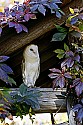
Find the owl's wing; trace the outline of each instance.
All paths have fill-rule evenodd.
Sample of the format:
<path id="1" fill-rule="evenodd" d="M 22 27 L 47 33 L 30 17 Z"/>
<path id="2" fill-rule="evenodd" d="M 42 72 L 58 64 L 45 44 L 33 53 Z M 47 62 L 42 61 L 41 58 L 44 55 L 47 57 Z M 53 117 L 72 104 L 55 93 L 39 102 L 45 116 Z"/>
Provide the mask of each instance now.
<path id="1" fill-rule="evenodd" d="M 34 85 L 39 76 L 40 72 L 40 62 L 39 62 L 34 76 Z"/>
<path id="2" fill-rule="evenodd" d="M 25 74 L 25 60 L 23 58 L 21 68 L 22 70 L 22 74 L 23 80 L 24 82 Z"/>

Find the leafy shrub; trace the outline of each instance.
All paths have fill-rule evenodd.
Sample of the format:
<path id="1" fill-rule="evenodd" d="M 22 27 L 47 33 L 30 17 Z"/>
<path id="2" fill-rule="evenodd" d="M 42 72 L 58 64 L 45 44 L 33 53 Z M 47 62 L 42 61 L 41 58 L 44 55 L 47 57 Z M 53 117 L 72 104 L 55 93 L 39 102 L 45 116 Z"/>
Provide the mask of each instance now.
<path id="1" fill-rule="evenodd" d="M 72 42 L 71 40 L 68 46 L 65 42 L 64 45 L 64 50 L 62 49 L 57 49 L 53 51 L 56 53 L 57 53 L 57 57 L 60 59 L 64 59 L 63 60 L 61 63 L 60 69 L 55 69 L 57 68 L 48 69 L 52 72 L 48 75 L 51 79 L 55 79 L 53 81 L 53 89 L 57 88 L 55 87 L 59 87 L 61 88 L 66 87 L 67 89 L 67 98 L 70 93 L 71 93 L 71 97 L 73 93 L 73 98 L 72 102 L 69 103 L 73 104 L 73 108 L 72 109 L 75 113 L 75 120 L 77 121 L 77 125 L 82 124 L 83 118 L 83 66 L 82 64 L 83 60 L 81 60 L 83 55 L 83 41 L 82 37 L 83 27 L 83 14 L 82 12 L 83 8 L 79 9 L 74 9 L 70 8 L 70 11 L 71 13 L 66 21 L 65 26 L 65 27 L 60 26 L 56 25 L 55 25 L 57 29 L 58 33 L 55 33 L 52 38 L 52 41 L 62 41 L 66 38 L 64 37 L 68 38 L 68 44 L 70 37 L 68 36 L 73 36 L 72 39 L 73 37 Z M 81 40 L 82 38 L 82 42 L 80 42 Z M 74 103 L 72 103 L 73 102 L 74 100 Z M 75 97 L 75 100 L 74 99 Z"/>

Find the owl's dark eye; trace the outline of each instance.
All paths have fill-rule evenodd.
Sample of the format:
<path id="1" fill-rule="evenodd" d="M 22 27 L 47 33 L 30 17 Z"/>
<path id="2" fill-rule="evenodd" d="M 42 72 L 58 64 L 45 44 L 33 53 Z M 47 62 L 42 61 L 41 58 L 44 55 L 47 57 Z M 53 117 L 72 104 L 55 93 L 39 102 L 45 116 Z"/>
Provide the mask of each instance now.
<path id="1" fill-rule="evenodd" d="M 33 51 L 33 49 L 30 49 L 30 51 Z"/>

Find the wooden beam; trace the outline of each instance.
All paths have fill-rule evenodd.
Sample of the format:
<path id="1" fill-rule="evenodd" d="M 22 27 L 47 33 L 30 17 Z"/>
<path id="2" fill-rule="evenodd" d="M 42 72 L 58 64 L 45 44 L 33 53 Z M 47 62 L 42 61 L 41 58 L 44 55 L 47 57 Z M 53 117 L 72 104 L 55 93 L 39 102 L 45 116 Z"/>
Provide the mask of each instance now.
<path id="1" fill-rule="evenodd" d="M 36 91 L 40 93 L 40 97 L 39 95 L 38 100 L 40 105 L 40 109 L 36 109 L 34 110 L 36 114 L 37 113 L 51 113 L 62 112 L 66 112 L 66 98 L 65 97 L 66 91 L 65 87 L 63 90 L 59 88 L 56 90 L 57 89 L 53 90 L 52 88 L 41 88 L 37 87 L 39 88 L 28 88 L 28 91 L 33 90 L 36 92 Z M 18 89 L 14 88 L 15 89 L 11 89 L 11 91 L 18 91 Z"/>
<path id="2" fill-rule="evenodd" d="M 49 112 L 53 113 L 54 111 L 54 113 L 58 111 L 58 112 L 62 112 L 66 111 L 66 101 L 65 97 L 66 89 L 60 90 L 62 89 L 59 89 L 55 90 L 57 89 L 53 90 L 52 88 L 37 88 L 38 91 L 40 91 L 41 95 L 38 99 L 40 105 L 40 109 L 39 110 L 35 110 L 35 112 L 40 113 L 45 113 Z"/>
<path id="3" fill-rule="evenodd" d="M 29 44 L 34 40 L 43 35 L 49 31 L 50 31 L 55 28 L 54 24 L 63 24 L 63 23 L 68 15 L 69 13 L 69 7 L 73 8 L 76 7 L 78 8 L 79 6 L 79 8 L 82 7 L 82 1 L 80 0 L 68 0 L 71 1 L 70 3 L 65 6 L 62 7 L 62 9 L 65 13 L 65 17 L 64 15 L 61 19 L 56 18 L 54 14 L 52 16 L 51 14 L 48 16 L 42 17 L 40 21 L 40 19 L 36 19 L 38 20 L 36 21 L 33 20 L 32 25 L 33 23 L 32 27 L 29 27 L 29 33 L 23 33 L 11 35 L 12 36 L 10 37 L 9 39 L 7 34 L 7 39 L 3 40 L 5 38 L 1 38 L 0 41 L 1 42 L 0 47 L 0 55 L 7 55 L 11 54 L 16 51 L 25 46 L 28 44 Z M 66 1 L 67 3 L 67 0 Z"/>

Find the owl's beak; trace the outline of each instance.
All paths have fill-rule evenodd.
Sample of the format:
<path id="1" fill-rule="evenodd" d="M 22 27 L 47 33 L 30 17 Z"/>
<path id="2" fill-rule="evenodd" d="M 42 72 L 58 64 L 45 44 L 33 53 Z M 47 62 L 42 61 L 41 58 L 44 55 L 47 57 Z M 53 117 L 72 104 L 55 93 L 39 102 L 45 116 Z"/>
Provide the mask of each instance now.
<path id="1" fill-rule="evenodd" d="M 35 54 L 38 52 L 34 51 L 32 52 Z"/>

